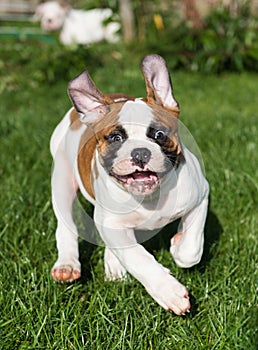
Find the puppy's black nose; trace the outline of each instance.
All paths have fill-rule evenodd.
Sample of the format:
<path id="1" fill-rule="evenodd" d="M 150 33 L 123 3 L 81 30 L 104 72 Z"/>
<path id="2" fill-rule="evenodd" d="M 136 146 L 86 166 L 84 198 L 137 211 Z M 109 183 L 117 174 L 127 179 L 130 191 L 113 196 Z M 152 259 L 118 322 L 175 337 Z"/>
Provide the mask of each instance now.
<path id="1" fill-rule="evenodd" d="M 137 165 L 143 169 L 145 164 L 146 164 L 149 162 L 151 155 L 151 151 L 146 148 L 136 148 L 131 152 L 132 162 L 133 162 Z"/>

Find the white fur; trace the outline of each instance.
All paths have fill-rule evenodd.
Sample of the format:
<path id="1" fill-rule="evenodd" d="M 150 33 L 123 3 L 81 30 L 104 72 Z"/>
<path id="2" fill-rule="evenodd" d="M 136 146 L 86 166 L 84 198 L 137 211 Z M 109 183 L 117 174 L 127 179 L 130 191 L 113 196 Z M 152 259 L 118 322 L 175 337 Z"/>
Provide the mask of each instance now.
<path id="1" fill-rule="evenodd" d="M 48 1 L 37 6 L 36 13 L 36 18 L 40 19 L 42 28 L 49 31 L 54 30 L 60 30 L 60 41 L 65 45 L 70 45 L 75 43 L 82 44 L 89 44 L 105 40 L 109 42 L 116 42 L 118 39 L 117 32 L 121 26 L 116 22 L 111 22 L 106 25 L 102 23 L 112 16 L 112 9 L 95 9 L 86 11 L 73 9 L 66 6 L 62 5 L 57 1 Z"/>

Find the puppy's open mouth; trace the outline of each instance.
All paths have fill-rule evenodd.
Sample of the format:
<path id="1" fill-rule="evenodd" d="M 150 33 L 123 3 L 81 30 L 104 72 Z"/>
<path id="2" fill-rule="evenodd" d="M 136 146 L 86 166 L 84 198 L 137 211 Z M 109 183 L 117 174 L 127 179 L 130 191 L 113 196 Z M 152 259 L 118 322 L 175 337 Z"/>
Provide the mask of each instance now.
<path id="1" fill-rule="evenodd" d="M 153 193 L 155 189 L 159 186 L 160 182 L 159 176 L 155 172 L 149 171 L 142 171 L 136 170 L 135 172 L 125 175 L 119 175 L 111 171 L 111 175 L 123 185 L 129 191 L 135 194 L 144 194 L 144 195 Z"/>

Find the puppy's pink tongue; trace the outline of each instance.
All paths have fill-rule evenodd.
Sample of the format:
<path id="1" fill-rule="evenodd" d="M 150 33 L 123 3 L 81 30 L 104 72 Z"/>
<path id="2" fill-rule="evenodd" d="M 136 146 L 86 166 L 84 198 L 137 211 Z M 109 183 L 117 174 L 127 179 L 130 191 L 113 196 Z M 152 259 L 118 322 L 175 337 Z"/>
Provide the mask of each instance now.
<path id="1" fill-rule="evenodd" d="M 132 174 L 132 178 L 135 180 L 142 181 L 155 181 L 157 180 L 157 176 L 156 175 L 149 172 L 136 172 Z"/>
<path id="2" fill-rule="evenodd" d="M 136 173 L 131 177 L 129 177 L 127 181 L 128 185 L 129 185 L 143 189 L 142 185 L 143 186 L 148 187 L 148 188 L 154 186 L 157 182 L 157 177 L 154 175 L 140 173 Z"/>
<path id="3" fill-rule="evenodd" d="M 144 180 L 149 179 L 149 175 L 143 172 L 136 172 L 132 174 L 132 177 L 136 180 Z"/>

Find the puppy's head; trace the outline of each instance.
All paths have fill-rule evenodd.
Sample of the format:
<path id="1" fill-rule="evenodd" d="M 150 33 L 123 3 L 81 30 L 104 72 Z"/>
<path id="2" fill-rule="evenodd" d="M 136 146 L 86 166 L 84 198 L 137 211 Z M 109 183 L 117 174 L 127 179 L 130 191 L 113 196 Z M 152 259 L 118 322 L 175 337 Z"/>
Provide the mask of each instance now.
<path id="1" fill-rule="evenodd" d="M 50 1 L 48 2 L 42 3 L 37 6 L 36 10 L 35 17 L 41 20 L 41 27 L 45 30 L 51 31 L 54 30 L 58 30 L 62 28 L 65 18 L 69 8 L 68 7 L 65 2 Z"/>
<path id="2" fill-rule="evenodd" d="M 82 122 L 86 123 L 93 129 L 97 142 L 98 157 L 101 164 L 109 175 L 125 189 L 135 195 L 147 195 L 153 193 L 159 186 L 173 168 L 177 167 L 182 157 L 181 147 L 178 135 L 177 123 L 179 112 L 178 104 L 172 95 L 172 87 L 168 70 L 165 62 L 159 55 L 147 55 L 142 62 L 142 69 L 146 84 L 147 98 L 139 99 L 123 96 L 105 95 L 97 89 L 86 71 L 69 83 L 68 91 Z"/>

